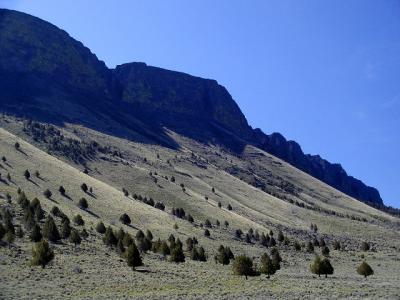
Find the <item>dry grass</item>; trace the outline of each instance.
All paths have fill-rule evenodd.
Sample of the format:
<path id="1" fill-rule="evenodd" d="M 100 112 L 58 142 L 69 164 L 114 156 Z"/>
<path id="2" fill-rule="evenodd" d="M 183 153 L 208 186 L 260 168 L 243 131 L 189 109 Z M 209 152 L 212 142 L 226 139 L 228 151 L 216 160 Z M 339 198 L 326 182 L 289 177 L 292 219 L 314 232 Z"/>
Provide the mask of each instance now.
<path id="1" fill-rule="evenodd" d="M 0 155 L 6 155 L 9 165 L 2 164 L 5 169 L 0 169 L 3 179 L 8 171 L 12 177 L 12 184 L 0 183 L 0 196 L 9 192 L 15 201 L 17 187 L 22 187 L 30 200 L 37 196 L 47 212 L 55 205 L 70 217 L 78 213 L 84 217 L 86 229 L 91 233 L 89 239 L 76 248 L 67 243 L 55 246 L 56 258 L 50 267 L 43 270 L 28 266 L 32 244 L 26 238 L 18 239 L 11 250 L 5 247 L 0 247 L 0 298 L 105 298 L 272 298 L 399 298 L 400 239 L 398 227 L 393 223 L 394 218 L 350 198 L 266 153 L 251 160 L 250 155 L 260 150 L 250 147 L 246 149 L 247 162 L 211 145 L 206 147 L 170 132 L 170 134 L 182 147 L 179 151 L 131 142 L 102 134 L 78 126 L 68 126 L 65 130 L 78 137 L 95 139 L 102 144 L 111 144 L 122 151 L 124 159 L 104 160 L 100 158 L 89 162 L 90 174 L 86 175 L 78 169 L 83 167 L 70 164 L 51 156 L 7 131 L 9 130 L 22 135 L 19 123 L 9 123 L 6 130 L 0 128 Z M 354 272 L 361 259 L 358 251 L 331 251 L 335 274 L 330 279 L 316 278 L 307 269 L 314 255 L 295 251 L 291 247 L 279 246 L 284 262 L 281 270 L 270 281 L 263 276 L 246 279 L 232 275 L 230 266 L 216 265 L 212 258 L 220 244 L 229 245 L 235 254 L 243 253 L 258 258 L 266 249 L 257 244 L 249 245 L 232 238 L 234 229 L 239 228 L 245 231 L 251 227 L 262 232 L 283 228 L 291 240 L 308 241 L 310 222 L 316 223 L 327 240 L 340 239 L 351 249 L 357 249 L 362 240 L 372 241 L 377 252 L 366 252 L 366 259 L 374 269 L 376 275 L 365 280 Z M 135 234 L 137 228 L 150 229 L 155 237 L 166 238 L 172 233 L 183 241 L 189 236 L 196 236 L 210 257 L 207 263 L 189 261 L 179 265 L 166 262 L 156 254 L 145 254 L 144 259 L 146 272 L 133 272 L 117 254 L 102 244 L 100 235 L 91 230 L 100 219 L 105 223 Z M 370 222 L 360 222 L 328 215 L 298 207 L 267 194 L 226 173 L 221 167 L 227 163 L 247 167 L 248 160 L 301 187 L 303 191 L 298 200 L 306 199 L 328 209 L 366 217 Z M 166 213 L 123 195 L 122 186 L 131 192 L 163 201 L 167 206 Z M 206 219 L 230 222 L 230 228 L 212 228 L 210 238 L 203 237 L 203 230 L 198 225 Z M 195 217 L 195 226 L 168 214 L 172 206 L 182 207 Z M 32 181 L 27 181 L 23 176 L 24 169 L 40 171 L 41 179 L 32 176 Z M 132 218 L 132 227 L 121 225 L 117 218 L 125 212 Z M 190 150 L 203 159 L 207 168 L 201 168 L 192 162 Z M 94 197 L 88 196 L 79 189 L 83 181 L 94 189 Z M 82 196 L 88 200 L 90 213 L 83 211 L 76 206 Z M 70 199 L 60 196 L 57 190 L 60 185 L 64 186 Z M 48 187 L 54 194 L 49 201 L 42 194 Z M 158 173 L 156 185 L 149 175 L 150 171 Z M 19 141 L 23 152 L 15 151 L 14 142 Z M 176 177 L 175 184 L 162 176 Z M 382 222 L 375 220 L 374 214 L 388 221 Z M 82 268 L 82 273 L 74 273 L 75 266 Z M 187 192 L 182 192 L 179 183 L 184 183 Z M 215 151 L 227 159 L 213 157 Z M 226 209 L 228 203 L 234 207 L 233 212 Z M 223 210 L 217 207 L 218 200 L 223 204 Z M 178 231 L 173 229 L 175 222 L 179 227 Z M 212 187 L 216 187 L 216 194 L 211 193 Z M 0 204 L 5 205 L 5 199 L 0 199 Z"/>

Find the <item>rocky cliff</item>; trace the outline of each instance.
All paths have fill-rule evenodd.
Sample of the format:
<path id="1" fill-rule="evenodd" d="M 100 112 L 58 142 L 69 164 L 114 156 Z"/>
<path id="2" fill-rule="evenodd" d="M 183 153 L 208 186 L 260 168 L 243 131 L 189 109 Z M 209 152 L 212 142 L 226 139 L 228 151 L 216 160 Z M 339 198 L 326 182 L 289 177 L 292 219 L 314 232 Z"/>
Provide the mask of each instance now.
<path id="1" fill-rule="evenodd" d="M 288 141 L 279 133 L 265 134 L 259 129 L 252 129 L 238 106 L 226 89 L 214 80 L 204 79 L 181 73 L 148 66 L 143 63 L 131 63 L 118 66 L 110 71 L 89 49 L 69 36 L 66 32 L 43 20 L 18 12 L 0 9 L 0 109 L 22 116 L 28 116 L 54 122 L 74 121 L 100 129 L 109 128 L 112 121 L 118 132 L 123 132 L 126 127 L 135 130 L 155 141 L 165 141 L 165 137 L 158 138 L 163 127 L 167 127 L 187 136 L 206 143 L 221 144 L 240 155 L 241 149 L 248 143 L 255 145 L 278 157 L 343 192 L 360 200 L 382 204 L 382 200 L 377 190 L 348 175 L 340 165 L 332 164 L 318 156 L 305 155 L 296 142 Z"/>

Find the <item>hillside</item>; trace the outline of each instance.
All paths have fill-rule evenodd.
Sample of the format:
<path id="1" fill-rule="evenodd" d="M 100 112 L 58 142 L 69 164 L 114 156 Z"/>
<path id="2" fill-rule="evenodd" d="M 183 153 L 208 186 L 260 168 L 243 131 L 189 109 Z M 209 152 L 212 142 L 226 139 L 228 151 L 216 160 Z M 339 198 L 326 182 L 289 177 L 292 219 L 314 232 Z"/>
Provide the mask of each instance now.
<path id="1" fill-rule="evenodd" d="M 348 175 L 339 164 L 332 164 L 316 155 L 305 155 L 298 144 L 293 141 L 288 141 L 278 133 L 267 135 L 260 130 L 251 128 L 242 112 L 227 90 L 215 81 L 149 66 L 143 63 L 134 63 L 124 64 L 110 70 L 87 48 L 53 25 L 39 19 L 19 12 L 0 9 L 0 109 L 9 113 L 59 125 L 64 122 L 77 123 L 96 130 L 135 141 L 139 138 L 145 142 L 164 145 L 171 148 L 178 146 L 165 136 L 164 127 L 200 142 L 221 145 L 240 155 L 247 145 L 253 145 L 284 160 L 292 165 L 356 199 L 381 206 L 383 202 L 377 190 Z"/>
<path id="2" fill-rule="evenodd" d="M 11 181 L 5 180 L 0 183 L 1 204 L 16 212 L 15 225 L 21 221 L 17 200 L 17 186 L 24 191 L 29 199 L 39 198 L 43 208 L 48 213 L 54 205 L 71 218 L 81 213 L 90 236 L 75 248 L 67 241 L 52 245 L 55 250 L 55 260 L 42 271 L 28 266 L 32 245 L 27 235 L 21 239 L 17 238 L 11 249 L 0 247 L 3 262 L 0 267 L 2 296 L 8 298 L 20 298 L 35 286 L 31 295 L 46 297 L 96 298 L 151 297 L 211 297 L 215 298 L 248 297 L 293 297 L 294 293 L 309 297 L 314 294 L 306 294 L 318 287 L 319 295 L 328 297 L 334 284 L 336 297 L 379 296 L 395 296 L 398 292 L 396 275 L 398 266 L 399 226 L 396 219 L 345 195 L 274 157 L 254 147 L 246 147 L 245 159 L 239 158 L 218 147 L 205 146 L 171 131 L 168 136 L 182 146 L 178 151 L 160 146 L 131 142 L 75 125 L 60 128 L 63 135 L 76 139 L 95 141 L 103 147 L 112 146 L 120 152 L 119 156 L 99 153 L 87 162 L 88 175 L 83 173 L 81 164 L 76 164 L 64 156 L 57 158 L 46 153 L 46 144 L 33 141 L 23 130 L 24 122 L 3 116 L 0 131 L 0 155 L 7 157 L 7 163 L 2 163 L 2 175 L 10 173 Z M 99 220 L 135 235 L 138 229 L 150 229 L 155 238 L 166 239 L 171 233 L 183 241 L 194 235 L 205 249 L 209 259 L 206 263 L 190 261 L 188 255 L 184 264 L 173 264 L 150 252 L 143 255 L 145 266 L 141 272 L 133 272 L 119 255 L 101 242 L 101 235 L 94 230 Z M 250 242 L 235 237 L 235 231 L 240 228 L 245 234 L 251 228 L 260 233 L 283 231 L 289 243 L 277 244 L 283 260 L 281 269 L 269 282 L 265 277 L 243 278 L 231 275 L 231 266 L 216 265 L 212 259 L 220 245 L 228 245 L 237 256 L 242 253 L 257 258 L 264 252 L 270 250 L 254 239 Z M 287 198 L 283 200 L 264 192 L 229 174 L 226 170 L 234 164 L 244 174 L 249 173 L 249 168 L 268 170 L 274 179 L 285 180 L 302 189 L 298 196 L 285 192 Z M 293 248 L 296 240 L 302 244 L 314 238 L 324 238 L 331 250 L 330 258 L 335 268 L 335 275 L 329 280 L 316 278 L 307 270 L 315 254 L 302 250 L 298 252 Z M 368 280 L 369 289 L 364 288 L 364 281 L 353 271 L 361 260 L 360 244 L 368 240 L 374 252 L 362 252 L 373 267 L 376 275 Z M 166 205 L 165 212 L 132 198 L 134 193 L 162 202 Z M 170 212 L 173 207 L 182 207 L 194 217 L 194 223 L 172 216 Z M 205 224 L 206 219 L 211 220 L 210 237 L 205 237 L 200 224 Z M 126 212 L 133 222 L 130 226 L 122 225 L 118 217 Z M 90 205 L 87 211 L 80 209 L 77 204 L 80 197 L 85 197 Z M 84 193 L 80 188 L 82 182 L 93 188 L 92 196 Z M 341 241 L 343 251 L 336 251 L 331 248 L 334 240 Z M 307 209 L 307 205 L 335 212 L 335 216 L 319 210 Z M 46 199 L 42 192 L 48 188 L 54 193 L 51 199 Z M 64 185 L 68 198 L 61 196 L 58 192 L 59 185 Z M 26 180 L 23 175 L 26 169 L 32 173 L 31 180 Z M 307 203 L 305 208 L 290 202 L 289 197 L 294 201 Z M 310 230 L 310 223 L 318 224 L 318 233 Z M 5 193 L 12 194 L 11 204 L 6 204 Z M 15 150 L 14 143 L 20 142 L 20 151 Z M 124 196 L 122 188 L 129 190 L 129 197 Z M 40 172 L 40 179 L 33 175 L 35 170 Z M 15 135 L 11 131 L 33 144 L 28 143 Z M 225 220 L 229 222 L 229 227 L 223 226 Z M 83 273 L 76 273 L 78 265 Z M 232 207 L 231 211 L 226 209 L 229 203 Z M 179 186 L 182 182 L 186 191 Z M 33 143 L 45 151 L 39 150 Z M 317 246 L 315 252 L 321 252 Z M 175 182 L 170 182 L 173 175 Z"/>

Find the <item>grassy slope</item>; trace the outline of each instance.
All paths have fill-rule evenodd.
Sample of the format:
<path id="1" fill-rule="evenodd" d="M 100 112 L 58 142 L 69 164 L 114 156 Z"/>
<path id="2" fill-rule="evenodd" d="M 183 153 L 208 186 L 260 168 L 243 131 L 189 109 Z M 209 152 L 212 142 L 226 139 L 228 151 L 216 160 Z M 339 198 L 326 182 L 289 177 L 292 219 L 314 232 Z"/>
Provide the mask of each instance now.
<path id="1" fill-rule="evenodd" d="M 150 273 L 132 272 L 116 254 L 102 245 L 99 235 L 92 231 L 89 240 L 76 249 L 67 244 L 55 246 L 56 256 L 53 266 L 43 271 L 27 266 L 31 245 L 26 238 L 17 241 L 15 250 L 0 248 L 1 258 L 0 273 L 4 275 L 0 281 L 3 295 L 18 297 L 28 294 L 32 286 L 38 286 L 31 292 L 44 296 L 99 297 L 122 296 L 169 296 L 190 295 L 199 297 L 266 296 L 288 297 L 298 295 L 313 296 L 306 291 L 318 291 L 318 296 L 329 296 L 335 286 L 334 295 L 344 297 L 360 295 L 360 291 L 374 297 L 382 296 L 391 297 L 397 295 L 399 256 L 391 247 L 399 247 L 399 230 L 387 228 L 391 223 L 367 223 L 330 216 L 300 208 L 273 197 L 251 186 L 228 174 L 213 164 L 207 164 L 207 169 L 196 167 L 190 160 L 189 149 L 197 149 L 198 154 L 206 159 L 218 148 L 205 147 L 175 135 L 183 147 L 179 153 L 164 148 L 134 143 L 96 133 L 79 127 L 78 133 L 83 137 L 89 135 L 104 143 L 110 143 L 120 148 L 126 158 L 122 161 L 111 162 L 100 160 L 92 161 L 89 165 L 93 171 L 88 175 L 32 146 L 6 131 L 0 128 L 0 154 L 7 157 L 9 164 L 1 173 L 10 172 L 14 182 L 8 185 L 0 182 L 0 195 L 8 191 L 15 197 L 18 185 L 24 190 L 30 199 L 38 195 L 47 212 L 54 204 L 71 217 L 79 212 L 85 218 L 87 230 L 98 221 L 96 215 L 107 223 L 113 223 L 119 228 L 118 216 L 124 212 L 130 214 L 134 227 L 152 230 L 155 237 L 165 238 L 172 233 L 184 240 L 189 236 L 197 236 L 211 258 L 220 244 L 229 244 L 235 253 L 244 253 L 257 257 L 265 250 L 256 245 L 248 245 L 232 239 L 233 229 L 240 228 L 246 230 L 251 227 L 264 231 L 284 226 L 292 237 L 304 240 L 311 221 L 318 224 L 320 230 L 328 239 L 339 238 L 347 243 L 350 249 L 358 247 L 360 241 L 366 239 L 373 241 L 379 252 L 366 254 L 377 275 L 368 280 L 368 288 L 354 271 L 360 261 L 359 254 L 353 251 L 343 252 L 332 251 L 332 261 L 335 267 L 335 274 L 332 280 L 313 279 L 307 268 L 314 255 L 294 252 L 291 248 L 282 247 L 281 253 L 284 259 L 284 265 L 275 278 L 269 281 L 262 277 L 248 279 L 232 276 L 230 266 L 215 265 L 212 259 L 205 264 L 189 261 L 181 266 L 162 261 L 156 254 L 145 255 L 145 263 Z M 392 221 L 392 218 L 344 195 L 269 155 L 254 161 L 267 167 L 280 176 L 289 177 L 303 188 L 303 194 L 317 203 L 338 211 L 350 211 L 369 218 L 375 214 Z M 195 216 L 197 224 L 206 218 L 228 220 L 231 225 L 229 229 L 213 228 L 211 239 L 203 237 L 202 229 L 123 195 L 120 191 L 123 186 L 131 191 L 165 201 L 168 212 L 172 206 L 182 207 Z M 158 184 L 153 183 L 148 173 L 155 170 L 161 175 L 176 176 L 176 184 L 157 176 Z M 42 179 L 32 177 L 32 182 L 25 180 L 22 175 L 25 169 L 38 170 L 42 175 Z M 91 214 L 81 211 L 76 204 L 80 197 L 88 198 Z M 83 181 L 94 189 L 95 198 L 86 195 L 78 188 Z M 59 185 L 63 185 L 72 200 L 61 197 L 57 191 Z M 52 201 L 45 199 L 41 194 L 46 187 L 53 191 Z M 232 212 L 217 208 L 217 201 L 221 201 L 224 207 L 229 203 L 235 208 Z M 15 151 L 14 144 L 18 139 L 25 154 Z M 84 272 L 78 275 L 71 270 L 79 264 Z M 235 164 L 244 163 L 233 156 L 228 156 Z M 184 194 L 178 184 L 182 182 L 187 188 Z M 136 233 L 134 228 L 124 226 L 124 230 Z M 176 223 L 180 226 L 176 233 L 172 226 Z M 216 195 L 210 193 L 213 185 L 216 189 Z M 16 267 L 13 272 L 9 265 Z M 254 148 L 246 151 L 259 151 Z M 207 202 L 204 195 L 210 196 Z M 36 281 L 38 277 L 46 280 Z M 18 248 L 22 251 L 15 255 Z M 142 161 L 145 156 L 148 163 Z"/>

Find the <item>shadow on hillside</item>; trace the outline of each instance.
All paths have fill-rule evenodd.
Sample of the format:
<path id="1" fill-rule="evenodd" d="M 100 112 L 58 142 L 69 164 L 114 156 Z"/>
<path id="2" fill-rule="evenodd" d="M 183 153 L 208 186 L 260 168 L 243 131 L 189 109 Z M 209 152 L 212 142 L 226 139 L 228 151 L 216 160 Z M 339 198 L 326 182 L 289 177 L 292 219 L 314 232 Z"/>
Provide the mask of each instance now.
<path id="1" fill-rule="evenodd" d="M 100 218 L 99 215 L 98 215 L 95 213 L 89 210 L 85 210 L 87 213 L 98 219 Z"/>

